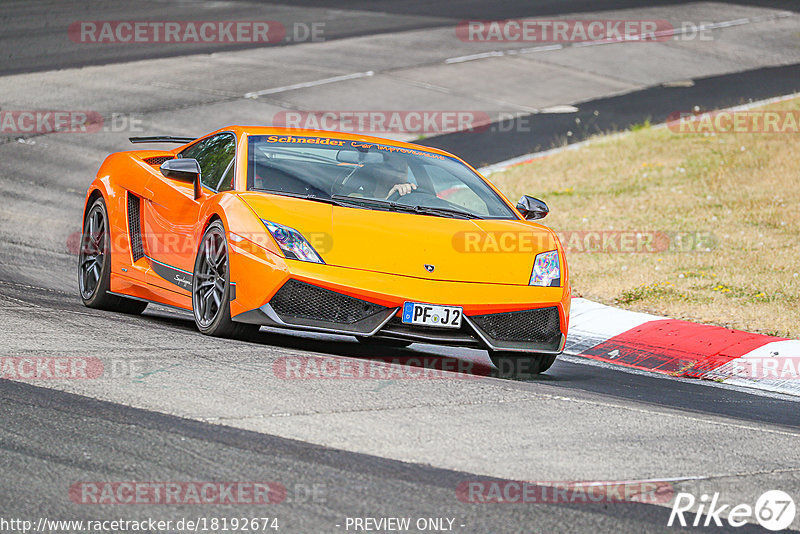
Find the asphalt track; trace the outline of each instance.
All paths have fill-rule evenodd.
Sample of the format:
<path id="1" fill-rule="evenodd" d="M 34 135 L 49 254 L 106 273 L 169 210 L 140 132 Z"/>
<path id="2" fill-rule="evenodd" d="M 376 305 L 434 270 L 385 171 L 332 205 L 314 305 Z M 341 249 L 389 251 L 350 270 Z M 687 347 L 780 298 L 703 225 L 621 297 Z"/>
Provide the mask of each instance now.
<path id="1" fill-rule="evenodd" d="M 150 366 L 147 372 L 100 384 L 2 382 L 0 517 L 76 519 L 264 516 L 264 510 L 245 506 L 89 506 L 72 504 L 66 496 L 71 483 L 92 480 L 277 480 L 289 489 L 289 499 L 272 510 L 286 532 L 338 532 L 346 517 L 454 517 L 461 532 L 665 532 L 669 507 L 635 503 L 611 504 L 470 505 L 459 502 L 454 491 L 459 482 L 478 479 L 583 480 L 678 479 L 675 489 L 719 491 L 730 501 L 753 499 L 766 489 L 784 489 L 800 499 L 800 460 L 796 446 L 800 421 L 797 400 L 694 382 L 667 379 L 568 360 L 557 362 L 545 376 L 526 382 L 482 378 L 466 381 L 381 381 L 377 384 L 298 384 L 267 377 L 274 361 L 288 355 L 365 359 L 375 354 L 345 338 L 262 332 L 247 342 L 223 342 L 198 335 L 188 315 L 153 306 L 141 317 L 128 317 L 83 309 L 74 291 L 74 257 L 64 253 L 65 230 L 53 231 L 49 224 L 74 224 L 86 182 L 99 162 L 95 153 L 120 149 L 121 134 L 81 152 L 76 143 L 36 136 L 3 145 L 0 283 L 1 345 L 7 356 L 86 355 L 122 361 L 134 357 Z M 112 11 L 76 11 L 76 3 L 52 3 L 47 15 L 37 3 L 4 4 L 3 16 L 29 25 L 3 24 L 4 74 L 184 55 L 185 49 L 108 48 L 98 51 L 57 45 L 66 20 L 135 18 L 144 4 L 119 2 Z M 694 88 L 654 88 L 590 100 L 580 113 L 602 108 L 602 120 L 591 127 L 603 130 L 657 118 L 691 103 L 712 107 L 793 92 L 798 78 L 795 64 L 708 77 L 696 76 Z M 597 3 L 585 2 L 506 2 L 500 11 L 490 2 L 442 3 L 336 3 L 336 16 L 346 22 L 330 24 L 329 40 L 436 27 L 469 17 L 492 18 L 593 12 Z M 490 163 L 553 144 L 566 124 L 555 114 L 532 137 L 516 136 L 502 140 L 454 134 L 425 142 L 451 148 L 477 162 Z M 316 20 L 325 2 L 293 2 L 282 15 L 288 20 Z M 416 345 L 407 350 L 385 351 L 385 356 L 463 355 L 455 350 Z M 260 6 L 228 1 L 227 19 L 254 17 Z M 19 227 L 20 211 L 30 210 L 31 191 L 39 192 L 42 209 L 25 229 Z M 186 18 L 178 8 L 153 1 L 163 18 Z M 796 9 L 781 2 L 735 2 L 741 5 Z M 604 9 L 635 7 L 641 2 L 623 1 L 605 4 Z M 151 89 L 154 110 L 172 105 Z M 32 94 L 29 107 L 46 107 L 45 99 Z M 667 9 L 689 2 L 649 2 Z M 320 486 L 323 496 L 308 497 L 307 489 Z M 160 119 L 153 128 L 170 128 L 170 119 Z M 476 360 L 486 357 L 473 350 L 465 355 Z M 736 531 L 763 531 L 751 524 Z M 202 125 L 178 121 L 183 129 Z"/>
<path id="2" fill-rule="evenodd" d="M 694 79 L 691 87 L 658 86 L 626 94 L 582 102 L 577 113 L 529 115 L 493 123 L 485 132 L 457 132 L 421 140 L 422 144 L 465 155 L 465 159 L 474 166 L 481 167 L 527 154 L 581 141 L 598 134 L 623 131 L 633 125 L 665 123 L 676 111 L 688 112 L 699 110 L 705 111 L 733 107 L 754 101 L 763 100 L 800 92 L 800 65 L 761 68 L 730 74 Z M 518 125 L 532 126 L 526 129 Z"/>
<path id="3" fill-rule="evenodd" d="M 142 519 L 156 515 L 159 520 L 178 520 L 189 517 L 278 517 L 281 531 L 298 532 L 341 531 L 347 517 L 455 517 L 454 530 L 473 532 L 557 532 L 567 527 L 574 532 L 667 532 L 668 508 L 638 503 L 584 504 L 537 504 L 511 508 L 486 505 L 478 506 L 454 502 L 454 488 L 463 481 L 492 481 L 489 477 L 400 462 L 321 447 L 268 435 L 201 423 L 3 380 L 0 389 L 4 412 L 2 449 L 4 478 L 25 482 L 0 486 L 0 499 L 15 506 L 4 511 L 4 516 L 62 518 L 77 520 L 97 520 L 96 510 L 60 504 L 64 488 L 53 480 L 102 480 L 110 476 L 124 476 L 131 480 L 149 480 L 155 471 L 166 480 L 181 480 L 186 477 L 203 480 L 228 480 L 281 481 L 288 494 L 285 502 L 271 506 L 236 506 L 234 510 L 217 507 L 212 513 L 207 507 L 187 505 L 154 512 L 139 508 L 125 518 Z M 760 532 L 755 525 L 747 525 L 741 532 Z"/>
<path id="4" fill-rule="evenodd" d="M 573 13 L 587 13 L 632 8 L 643 5 L 639 0 L 612 0 L 601 2 L 588 0 L 508 0 L 501 2 L 447 0 L 434 2 L 393 0 L 375 1 L 302 0 L 264 3 L 245 0 L 233 0 L 221 2 L 169 2 L 154 0 L 108 2 L 71 0 L 61 1 L 55 0 L 32 2 L 25 0 L 4 0 L 0 19 L 0 74 L 41 71 L 136 60 L 243 49 L 261 46 L 257 44 L 244 45 L 211 44 L 200 47 L 166 43 L 140 46 L 119 45 L 88 47 L 64 40 L 64 28 L 77 21 L 116 20 L 275 20 L 284 23 L 326 21 L 326 40 L 419 29 L 454 24 L 465 19 L 493 20 L 518 17 L 553 17 Z M 776 0 L 735 0 L 732 4 L 772 7 L 787 10 L 799 9 L 791 2 Z M 691 3 L 690 0 L 649 0 L 646 5 L 671 7 Z"/>

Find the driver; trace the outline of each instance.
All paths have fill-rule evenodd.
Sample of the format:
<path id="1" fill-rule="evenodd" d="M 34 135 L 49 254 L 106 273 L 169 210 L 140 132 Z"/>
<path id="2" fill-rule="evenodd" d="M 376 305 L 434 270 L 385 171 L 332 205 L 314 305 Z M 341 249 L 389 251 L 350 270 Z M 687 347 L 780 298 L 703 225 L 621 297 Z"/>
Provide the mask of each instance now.
<path id="1" fill-rule="evenodd" d="M 402 156 L 395 154 L 384 154 L 384 165 L 380 167 L 380 172 L 377 177 L 376 184 L 375 197 L 387 199 L 397 192 L 399 196 L 407 195 L 417 188 L 417 185 L 408 181 L 408 165 L 406 161 Z"/>

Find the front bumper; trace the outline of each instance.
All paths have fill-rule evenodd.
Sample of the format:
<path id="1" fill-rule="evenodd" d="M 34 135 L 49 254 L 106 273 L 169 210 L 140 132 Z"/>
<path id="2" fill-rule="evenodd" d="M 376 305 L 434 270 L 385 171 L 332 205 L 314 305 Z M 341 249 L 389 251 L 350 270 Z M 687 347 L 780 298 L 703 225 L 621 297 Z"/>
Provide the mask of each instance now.
<path id="1" fill-rule="evenodd" d="M 447 304 L 464 305 L 464 320 L 460 329 L 454 330 L 412 325 L 402 323 L 399 311 L 403 301 L 435 302 L 428 298 L 418 298 L 410 292 L 408 297 L 383 295 L 379 298 L 368 299 L 318 285 L 319 281 L 311 282 L 289 277 L 268 300 L 260 306 L 234 316 L 234 321 L 247 323 L 311 331 L 406 340 L 417 342 L 473 347 L 495 350 L 557 354 L 564 349 L 568 320 L 568 308 L 560 301 L 515 304 L 510 311 L 495 311 L 499 308 L 508 307 L 509 303 L 490 305 L 484 303 L 469 305 L 469 299 L 455 300 L 452 296 L 443 302 Z M 563 296 L 562 288 L 535 288 L 541 291 L 548 291 Z M 460 284 L 453 282 L 424 281 L 427 285 L 448 284 Z M 487 284 L 461 284 L 476 289 Z M 527 287 L 513 286 L 521 291 Z"/>

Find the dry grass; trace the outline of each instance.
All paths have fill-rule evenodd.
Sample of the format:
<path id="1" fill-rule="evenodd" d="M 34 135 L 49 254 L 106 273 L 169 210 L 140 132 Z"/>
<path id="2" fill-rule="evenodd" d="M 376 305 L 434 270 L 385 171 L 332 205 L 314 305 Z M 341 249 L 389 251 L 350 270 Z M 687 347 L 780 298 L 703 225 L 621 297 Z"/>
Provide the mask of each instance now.
<path id="1" fill-rule="evenodd" d="M 568 252 L 568 260 L 574 294 L 629 309 L 793 338 L 800 336 L 800 134 L 745 133 L 711 135 L 673 133 L 668 129 L 643 126 L 623 136 L 599 137 L 583 148 L 570 150 L 492 175 L 490 179 L 513 199 L 526 192 L 545 200 L 552 210 L 545 222 L 561 234 L 566 231 L 661 231 L 673 236 L 672 250 L 650 253 Z M 768 109 L 800 110 L 800 98 L 772 105 Z M 691 237 L 700 232 L 700 246 L 691 247 Z M 682 243 L 675 242 L 675 233 L 685 236 Z"/>

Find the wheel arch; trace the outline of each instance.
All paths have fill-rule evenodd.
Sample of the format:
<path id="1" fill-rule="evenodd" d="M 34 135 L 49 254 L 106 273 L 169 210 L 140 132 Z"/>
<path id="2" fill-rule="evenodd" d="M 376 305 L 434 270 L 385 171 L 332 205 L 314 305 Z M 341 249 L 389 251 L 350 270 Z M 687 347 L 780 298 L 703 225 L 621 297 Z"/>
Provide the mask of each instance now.
<path id="1" fill-rule="evenodd" d="M 233 192 L 225 192 L 215 195 L 206 205 L 202 207 L 198 216 L 198 223 L 196 227 L 197 234 L 196 239 L 198 243 L 209 227 L 216 220 L 220 220 L 227 234 L 234 233 L 245 235 L 264 231 L 263 223 L 244 200 Z"/>
<path id="2" fill-rule="evenodd" d="M 216 211 L 212 211 L 214 212 L 209 213 L 202 228 L 201 237 L 215 221 L 220 221 L 223 225 L 227 231 L 227 227 L 225 221 L 221 215 Z"/>
<path id="3" fill-rule="evenodd" d="M 83 212 L 82 222 L 85 223 L 87 214 L 89 209 L 94 202 L 99 198 L 103 198 L 105 202 L 105 196 L 102 190 L 98 186 L 94 186 L 88 190 L 86 201 L 84 205 Z"/>

